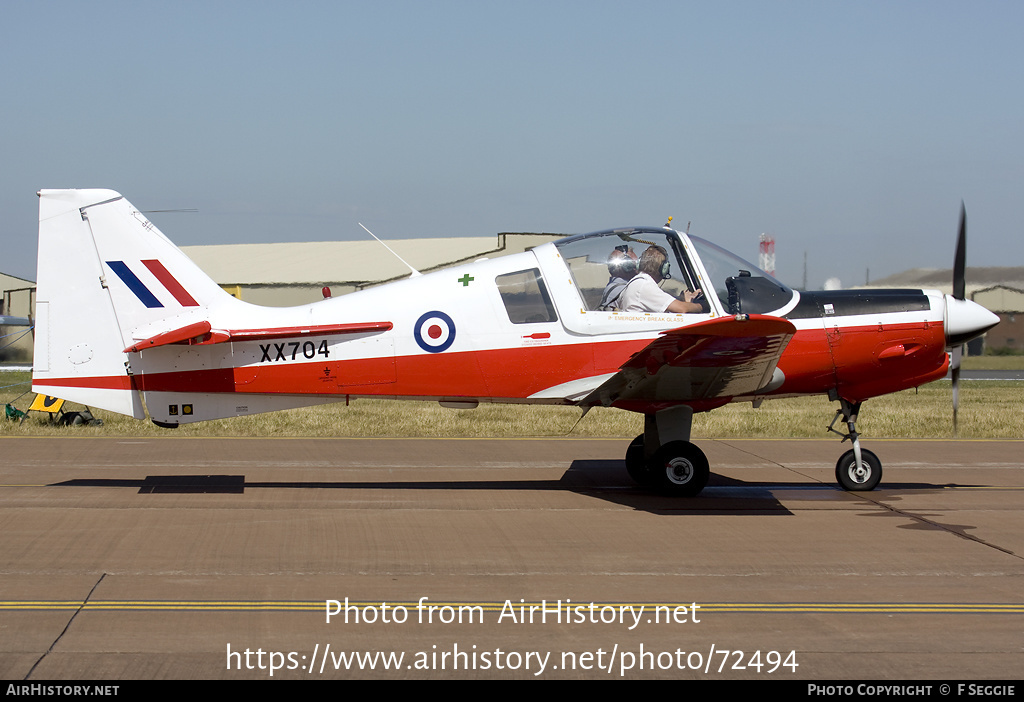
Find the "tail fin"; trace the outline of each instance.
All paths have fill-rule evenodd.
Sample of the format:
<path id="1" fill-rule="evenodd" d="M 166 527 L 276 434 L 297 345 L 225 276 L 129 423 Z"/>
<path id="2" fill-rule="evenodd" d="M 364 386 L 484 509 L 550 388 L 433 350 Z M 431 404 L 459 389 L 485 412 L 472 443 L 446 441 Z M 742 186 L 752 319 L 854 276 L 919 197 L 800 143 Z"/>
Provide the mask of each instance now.
<path id="1" fill-rule="evenodd" d="M 174 317 L 176 327 L 207 318 L 209 305 L 231 298 L 121 195 L 111 190 L 40 190 L 40 204 L 33 390 L 143 419 L 146 415 L 133 383 L 126 349 L 139 334 L 139 330 L 161 326 L 161 321 Z"/>

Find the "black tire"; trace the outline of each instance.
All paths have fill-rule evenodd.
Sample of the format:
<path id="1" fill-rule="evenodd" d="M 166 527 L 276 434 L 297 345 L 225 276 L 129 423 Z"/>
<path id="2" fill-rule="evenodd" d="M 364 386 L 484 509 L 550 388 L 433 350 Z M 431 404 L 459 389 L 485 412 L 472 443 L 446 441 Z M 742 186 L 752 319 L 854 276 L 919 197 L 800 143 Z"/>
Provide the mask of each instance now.
<path id="1" fill-rule="evenodd" d="M 878 485 L 882 476 L 882 466 L 880 461 L 874 453 L 865 449 L 860 449 L 864 471 L 858 475 L 854 451 L 851 449 L 842 455 L 836 465 L 836 479 L 843 489 L 849 491 L 871 491 Z"/>
<path id="2" fill-rule="evenodd" d="M 639 485 L 643 487 L 653 487 L 654 483 L 654 478 L 645 457 L 644 436 L 642 433 L 632 441 L 627 449 L 625 456 L 625 462 L 627 471 L 630 477 Z"/>
<path id="3" fill-rule="evenodd" d="M 686 441 L 672 441 L 660 447 L 656 453 L 651 465 L 651 470 L 658 489 L 665 494 L 675 496 L 690 497 L 698 495 L 706 485 L 710 476 L 709 463 L 704 453 L 695 445 Z"/>

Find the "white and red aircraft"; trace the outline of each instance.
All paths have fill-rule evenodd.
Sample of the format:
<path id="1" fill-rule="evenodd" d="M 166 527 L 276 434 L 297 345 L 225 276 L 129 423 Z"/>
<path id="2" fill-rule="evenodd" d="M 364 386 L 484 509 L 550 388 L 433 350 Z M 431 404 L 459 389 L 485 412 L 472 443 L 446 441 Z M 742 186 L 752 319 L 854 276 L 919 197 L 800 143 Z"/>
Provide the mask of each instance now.
<path id="1" fill-rule="evenodd" d="M 963 296 L 963 218 L 957 252 L 954 296 L 923 290 L 797 292 L 708 241 L 663 227 L 618 229 L 564 238 L 519 254 L 475 262 L 298 307 L 270 308 L 246 304 L 223 291 L 120 194 L 107 190 L 41 190 L 33 390 L 151 421 L 163 427 L 364 397 L 420 399 L 460 408 L 490 402 L 616 407 L 645 414 L 645 430 L 626 450 L 626 468 L 636 481 L 672 494 L 697 495 L 709 479 L 709 461 L 690 440 L 692 415 L 732 402 L 821 393 L 841 404 L 832 424 L 842 415 L 853 447 L 836 464 L 837 481 L 847 490 L 873 490 L 881 476 L 881 463 L 861 446 L 855 424 L 862 400 L 941 379 L 948 372 L 951 350 L 994 326 L 999 318 Z M 668 254 L 661 287 L 674 296 L 701 290 L 700 311 L 683 314 L 601 310 L 612 261 L 652 246 L 661 246 Z"/>

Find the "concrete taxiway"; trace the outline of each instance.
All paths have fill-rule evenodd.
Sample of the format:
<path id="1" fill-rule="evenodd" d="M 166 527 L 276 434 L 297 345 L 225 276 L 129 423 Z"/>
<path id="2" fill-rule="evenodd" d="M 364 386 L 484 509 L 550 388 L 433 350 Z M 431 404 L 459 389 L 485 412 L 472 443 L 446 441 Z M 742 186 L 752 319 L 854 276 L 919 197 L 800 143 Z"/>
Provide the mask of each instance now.
<path id="1" fill-rule="evenodd" d="M 883 485 L 873 493 L 845 494 L 834 485 L 834 462 L 845 447 L 835 441 L 700 440 L 716 474 L 700 498 L 668 499 L 633 487 L 621 462 L 627 440 L 24 438 L 0 438 L 0 679 L 245 678 L 577 678 L 922 679 L 1017 678 L 1024 666 L 1024 441 L 866 441 L 884 463 Z M 341 610 L 328 623 L 326 608 Z"/>

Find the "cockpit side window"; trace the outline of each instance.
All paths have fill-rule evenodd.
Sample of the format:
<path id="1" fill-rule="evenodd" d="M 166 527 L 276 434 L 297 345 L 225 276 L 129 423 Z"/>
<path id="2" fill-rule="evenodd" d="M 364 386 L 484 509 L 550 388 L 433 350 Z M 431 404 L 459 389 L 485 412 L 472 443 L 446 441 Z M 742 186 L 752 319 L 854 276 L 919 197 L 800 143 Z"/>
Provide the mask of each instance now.
<path id="1" fill-rule="evenodd" d="M 617 297 L 621 290 L 639 271 L 639 259 L 650 246 L 659 246 L 667 252 L 670 277 L 660 282 L 662 289 L 675 297 L 681 297 L 686 290 L 699 289 L 698 279 L 693 267 L 682 252 L 675 237 L 661 231 L 642 229 L 604 232 L 555 242 L 560 254 L 568 267 L 588 311 L 615 311 Z"/>
<path id="2" fill-rule="evenodd" d="M 584 239 L 580 241 L 559 247 L 559 252 L 566 264 L 584 302 L 585 310 L 601 310 L 605 289 L 609 279 L 608 258 L 616 245 L 622 245 L 619 241 L 593 240 Z"/>
<path id="3" fill-rule="evenodd" d="M 558 320 L 554 307 L 539 270 L 535 268 L 522 271 L 499 275 L 495 279 L 500 295 L 510 321 L 515 324 L 554 322 Z"/>

